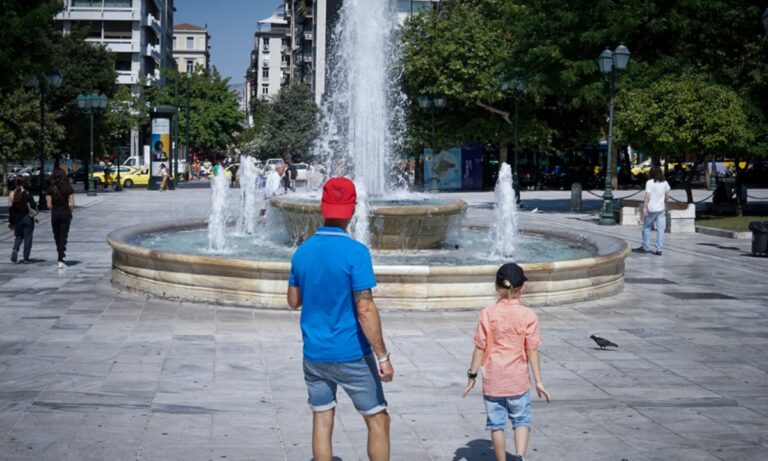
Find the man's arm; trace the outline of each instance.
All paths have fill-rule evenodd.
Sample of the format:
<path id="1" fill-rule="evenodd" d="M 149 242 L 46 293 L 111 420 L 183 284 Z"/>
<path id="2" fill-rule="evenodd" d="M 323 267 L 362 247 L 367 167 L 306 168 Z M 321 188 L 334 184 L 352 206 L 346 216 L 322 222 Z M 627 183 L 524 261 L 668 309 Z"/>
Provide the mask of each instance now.
<path id="1" fill-rule="evenodd" d="M 358 317 L 361 327 L 379 362 L 379 369 L 381 380 L 385 382 L 391 381 L 394 373 L 383 338 L 380 317 L 370 289 L 354 292 L 356 306 Z"/>
<path id="2" fill-rule="evenodd" d="M 302 305 L 302 300 L 300 288 L 289 285 L 287 293 L 287 300 L 288 304 L 291 309 L 299 309 Z"/>

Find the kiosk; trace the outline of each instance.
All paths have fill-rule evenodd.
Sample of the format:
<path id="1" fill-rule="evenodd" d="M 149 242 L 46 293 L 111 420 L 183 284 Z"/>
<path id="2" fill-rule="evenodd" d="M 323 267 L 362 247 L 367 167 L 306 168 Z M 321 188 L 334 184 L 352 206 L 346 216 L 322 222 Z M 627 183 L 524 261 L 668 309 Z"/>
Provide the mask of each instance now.
<path id="1" fill-rule="evenodd" d="M 172 129 L 173 125 L 172 120 L 178 111 L 177 107 L 168 105 L 161 105 L 150 108 L 150 124 L 151 128 L 150 139 L 150 177 L 148 185 L 148 189 L 153 190 L 158 190 L 162 182 L 161 168 L 164 166 L 168 173 L 167 183 L 169 190 L 174 188 L 172 161 Z"/>

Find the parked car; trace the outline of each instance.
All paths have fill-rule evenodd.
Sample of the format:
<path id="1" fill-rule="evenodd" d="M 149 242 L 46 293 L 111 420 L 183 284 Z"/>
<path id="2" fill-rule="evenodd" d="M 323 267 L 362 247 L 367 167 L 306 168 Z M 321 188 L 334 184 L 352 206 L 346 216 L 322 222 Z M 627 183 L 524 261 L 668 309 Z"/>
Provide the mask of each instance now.
<path id="1" fill-rule="evenodd" d="M 25 179 L 26 187 L 30 192 L 39 193 L 40 191 L 39 172 L 40 168 L 37 166 L 29 166 L 19 170 L 15 173 L 10 173 L 6 181 L 6 185 L 9 190 L 15 187 L 16 178 L 21 177 Z M 42 185 L 46 190 L 50 183 L 50 179 L 52 172 L 52 165 L 47 165 L 43 175 L 44 184 Z"/>
<path id="2" fill-rule="evenodd" d="M 266 167 L 266 171 L 271 171 L 275 170 L 276 166 L 281 163 L 284 163 L 284 160 L 281 158 L 269 158 L 271 159 L 267 159 L 265 166 Z"/>
<path id="3" fill-rule="evenodd" d="M 297 182 L 304 184 L 306 184 L 307 180 L 307 175 L 309 167 L 307 163 L 297 163 L 292 166 L 295 168 L 296 176 L 294 179 Z"/>
<path id="4" fill-rule="evenodd" d="M 115 166 L 109 166 L 111 167 L 104 168 L 100 171 L 93 173 L 93 180 L 97 188 L 102 189 L 106 187 L 114 186 L 116 180 L 117 170 Z M 124 176 L 128 176 L 136 172 L 136 168 L 121 165 L 119 168 L 121 178 L 120 179 L 125 186 L 125 180 Z M 133 183 L 132 181 L 131 184 L 126 187 L 131 187 Z"/>

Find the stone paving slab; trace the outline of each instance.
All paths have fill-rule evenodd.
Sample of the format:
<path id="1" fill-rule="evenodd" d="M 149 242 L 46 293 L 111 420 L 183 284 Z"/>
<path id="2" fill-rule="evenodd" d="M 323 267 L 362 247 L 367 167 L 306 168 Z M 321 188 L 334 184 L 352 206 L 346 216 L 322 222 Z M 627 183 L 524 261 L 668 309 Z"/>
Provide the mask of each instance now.
<path id="1" fill-rule="evenodd" d="M 197 189 L 163 193 L 135 190 L 89 197 L 78 195 L 67 269 L 58 271 L 47 213 L 42 213 L 35 234 L 34 265 L 14 265 L 0 259 L 0 458 L 4 460 L 309 460 L 311 456 L 311 418 L 301 372 L 301 339 L 296 312 L 255 310 L 168 301 L 118 292 L 110 286 L 110 251 L 103 238 L 112 229 L 153 219 L 204 218 L 208 207 L 208 190 Z M 543 375 L 555 399 L 550 405 L 534 399 L 534 423 L 528 460 L 765 460 L 768 447 L 768 290 L 765 285 L 768 259 L 749 256 L 750 243 L 697 234 L 666 235 L 664 256 L 631 254 L 626 263 L 625 291 L 609 299 L 541 308 Z M 459 312 L 382 312 L 383 325 L 396 370 L 395 380 L 384 388 L 392 411 L 393 460 L 494 460 L 479 391 L 461 400 L 478 306 Z M 569 192 L 523 192 L 528 207 L 521 213 L 520 222 L 553 228 L 569 228 L 615 236 L 638 246 L 640 228 L 596 226 L 597 200 L 585 200 L 585 213 L 567 212 Z M 334 439 L 337 458 L 345 461 L 365 459 L 365 428 L 344 392 L 340 393 Z M 467 219 L 482 226 L 492 223 L 491 193 L 461 193 L 470 206 Z M 590 333 L 607 337 L 621 345 L 618 351 L 599 351 L 589 339 Z M 10 252 L 10 235 L 0 231 L 4 255 Z"/>

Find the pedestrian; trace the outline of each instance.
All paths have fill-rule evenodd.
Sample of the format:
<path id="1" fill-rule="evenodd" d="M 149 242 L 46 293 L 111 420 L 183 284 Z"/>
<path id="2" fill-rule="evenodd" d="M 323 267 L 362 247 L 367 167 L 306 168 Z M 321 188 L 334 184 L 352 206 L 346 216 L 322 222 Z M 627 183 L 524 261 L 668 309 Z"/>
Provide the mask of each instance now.
<path id="1" fill-rule="evenodd" d="M 169 186 L 168 185 L 168 181 L 169 173 L 164 163 L 162 163 L 160 167 L 159 171 L 161 178 L 161 182 L 159 190 L 161 191 L 168 190 Z"/>
<path id="2" fill-rule="evenodd" d="M 9 227 L 14 230 L 15 239 L 11 256 L 11 262 L 25 264 L 30 263 L 30 256 L 33 240 L 33 236 L 35 221 L 35 217 L 39 211 L 31 193 L 25 187 L 25 183 L 24 178 L 18 177 L 15 183 L 15 189 L 11 191 L 8 197 L 9 213 Z M 23 252 L 23 259 L 18 262 L 18 252 L 23 241 L 24 245 Z"/>
<path id="3" fill-rule="evenodd" d="M 285 188 L 282 186 L 286 168 L 285 164 L 281 162 L 268 175 L 264 189 L 265 202 L 263 207 L 260 212 L 260 216 L 265 216 L 271 198 L 276 196 L 285 194 Z"/>
<path id="4" fill-rule="evenodd" d="M 666 208 L 671 188 L 666 180 L 660 166 L 653 166 L 650 171 L 650 179 L 646 182 L 643 205 L 643 217 L 642 242 L 641 246 L 632 251 L 639 253 L 650 253 L 649 245 L 651 228 L 655 223 L 656 231 L 656 250 L 654 254 L 662 256 L 664 234 L 666 226 Z"/>
<path id="5" fill-rule="evenodd" d="M 529 365 L 533 373 L 538 396 L 550 402 L 550 394 L 543 385 L 538 347 L 541 343 L 538 318 L 535 312 L 521 303 L 519 299 L 524 292 L 527 279 L 521 267 L 512 262 L 501 266 L 497 272 L 495 287 L 499 297 L 495 304 L 485 307 L 480 314 L 474 339 L 475 347 L 467 374 L 468 382 L 463 394 L 464 398 L 473 389 L 481 366 L 483 372 L 483 396 L 487 416 L 485 429 L 491 431 L 492 443 L 497 461 L 507 461 L 504 431 L 508 417 L 514 429 L 515 451 L 514 460 L 521 461 L 526 453 L 532 416 L 531 411 Z"/>
<path id="6" fill-rule="evenodd" d="M 51 221 L 52 229 L 57 251 L 58 261 L 58 266 L 61 270 L 66 267 L 65 256 L 68 235 L 72 219 L 75 206 L 74 195 L 74 191 L 64 171 L 60 169 L 56 169 L 53 174 L 52 179 L 52 183 L 48 190 L 46 198 L 48 207 L 51 211 Z"/>
<path id="7" fill-rule="evenodd" d="M 390 422 L 381 382 L 391 382 L 394 372 L 385 344 L 378 311 L 371 291 L 376 285 L 370 253 L 366 246 L 350 237 L 346 232 L 354 212 L 357 197 L 354 184 L 348 178 L 331 178 L 324 186 L 321 202 L 321 211 L 326 224 L 318 228 L 313 236 L 302 243 L 292 257 L 287 297 L 290 308 L 301 309 L 300 323 L 303 339 L 303 371 L 309 397 L 308 402 L 313 412 L 312 450 L 315 461 L 332 461 L 332 434 L 334 423 L 337 387 L 341 386 L 349 396 L 358 412 L 363 416 L 368 430 L 368 455 L 370 460 L 389 460 L 390 452 L 389 426 Z"/>
<path id="8" fill-rule="evenodd" d="M 293 164 L 288 164 L 285 168 L 284 173 L 282 176 L 283 186 L 285 193 L 292 189 L 293 174 L 292 172 Z"/>

